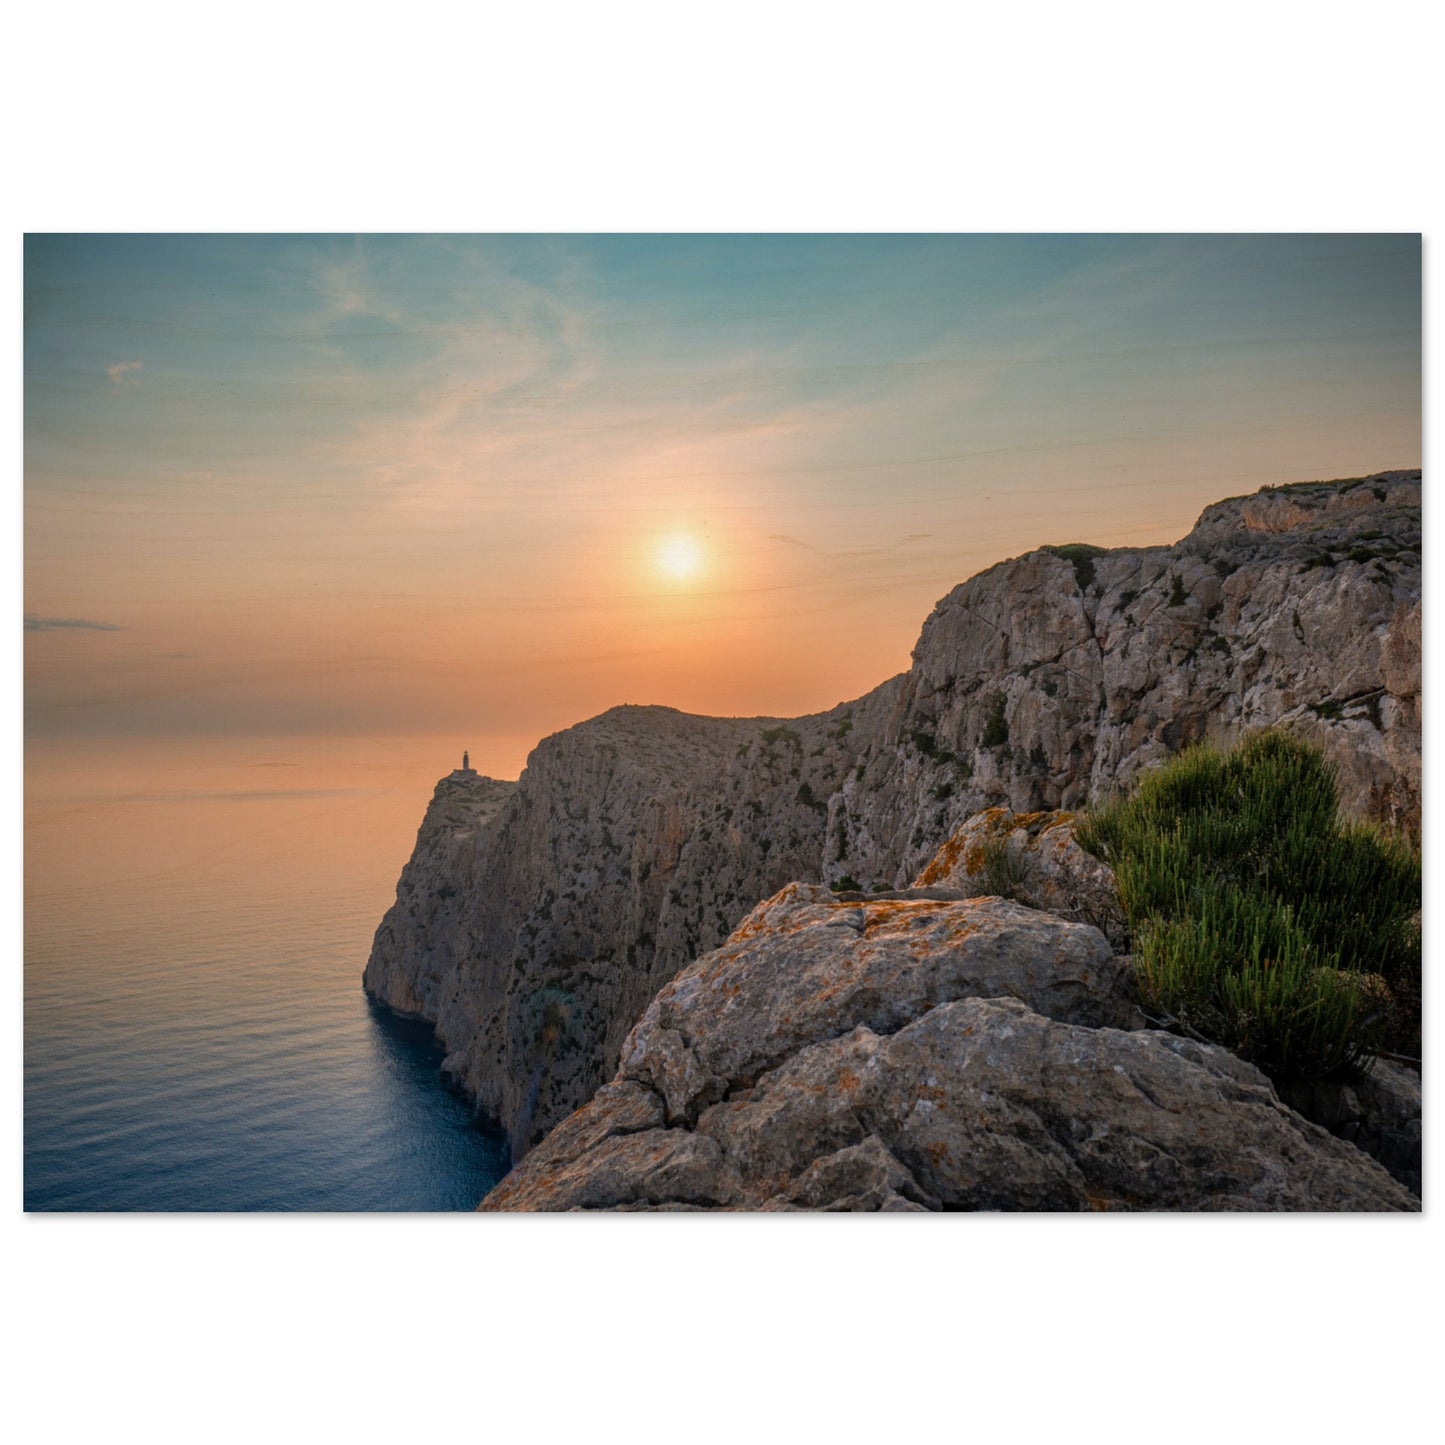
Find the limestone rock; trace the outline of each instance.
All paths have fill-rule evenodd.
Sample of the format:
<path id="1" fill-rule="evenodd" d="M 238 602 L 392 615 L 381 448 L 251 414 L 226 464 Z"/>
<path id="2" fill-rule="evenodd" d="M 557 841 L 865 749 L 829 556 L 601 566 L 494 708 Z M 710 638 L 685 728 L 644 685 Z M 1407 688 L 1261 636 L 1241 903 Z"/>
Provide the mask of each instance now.
<path id="1" fill-rule="evenodd" d="M 1419 717 L 1416 632 L 1420 616 L 1420 475 L 1401 471 L 1356 481 L 1275 488 L 1208 508 L 1193 531 L 1175 547 L 1107 550 L 1081 561 L 1042 550 L 1000 564 L 953 589 L 927 620 L 884 735 L 863 749 L 862 768 L 830 806 L 842 869 L 861 882 L 913 878 L 957 825 L 983 809 L 1002 805 L 1021 813 L 1078 807 L 1128 784 L 1139 773 L 1202 737 L 1228 747 L 1248 729 L 1283 724 L 1321 746 L 1338 769 L 1344 810 L 1417 830 L 1420 819 Z"/>
<path id="2" fill-rule="evenodd" d="M 752 1082 L 802 1046 L 863 1027 L 890 1034 L 944 1000 L 970 996 L 1015 996 L 1050 1017 L 1093 1024 L 1134 1024 L 1131 971 L 1097 931 L 998 898 L 946 901 L 904 895 L 880 901 L 839 901 L 821 886 L 793 884 L 750 914 L 724 946 L 684 969 L 657 994 L 622 1048 L 620 1077 L 647 1083 L 664 1098 L 669 1123 L 695 1120 L 700 1108 Z"/>
<path id="3" fill-rule="evenodd" d="M 1364 1079 L 1351 1083 L 1324 1082 L 1294 1085 L 1283 1095 L 1290 1106 L 1340 1139 L 1347 1139 L 1379 1161 L 1396 1179 L 1420 1197 L 1422 1188 L 1422 1087 L 1419 1073 L 1384 1059 L 1377 1059 Z"/>
<path id="4" fill-rule="evenodd" d="M 956 830 L 915 881 L 918 886 L 952 888 L 969 897 L 995 892 L 1061 917 L 1086 922 L 1100 929 L 1116 949 L 1126 946 L 1127 930 L 1112 869 L 1084 850 L 1074 838 L 1073 814 L 1057 810 L 1019 815 L 1006 808 L 992 808 L 975 815 Z"/>
<path id="5" fill-rule="evenodd" d="M 912 1174 L 890 1153 L 875 1134 L 812 1162 L 783 1195 L 776 1196 L 760 1207 L 764 1210 L 801 1209 L 858 1212 L 924 1211 L 940 1207 L 937 1198 L 923 1191 Z"/>
<path id="6" fill-rule="evenodd" d="M 419 830 L 415 848 L 398 881 L 396 900 L 379 925 L 363 978 L 367 992 L 399 1013 L 435 1020 L 443 981 L 476 964 L 471 923 L 477 880 L 485 861 L 488 832 L 518 785 L 458 770 L 438 783 Z"/>
<path id="7" fill-rule="evenodd" d="M 925 623 L 908 672 L 831 711 L 795 720 L 692 718 L 665 708 L 622 707 L 542 741 L 501 811 L 468 838 L 416 860 L 430 882 L 384 921 L 366 980 L 374 994 L 432 1020 L 448 1050 L 446 1069 L 480 1108 L 506 1128 L 518 1157 L 614 1073 L 625 1037 L 651 999 L 679 968 L 720 945 L 754 905 L 793 880 L 839 885 L 880 898 L 914 879 L 962 824 L 987 808 L 1026 814 L 1081 806 L 1202 736 L 1228 746 L 1246 729 L 1281 723 L 1320 743 L 1339 768 L 1346 810 L 1414 828 L 1420 821 L 1420 473 L 1394 472 L 1354 481 L 1274 488 L 1213 506 L 1176 546 L 1096 552 L 1042 549 L 994 567 L 951 590 Z M 1024 850 L 1054 839 L 1042 825 Z"/>
<path id="8" fill-rule="evenodd" d="M 998 899 L 902 901 L 869 920 L 870 904 L 825 901 L 817 889 L 790 888 L 754 912 L 724 948 L 697 962 L 660 993 L 629 1038 L 617 1078 L 544 1140 L 482 1203 L 485 1210 L 692 1208 L 915 1210 L 1411 1210 L 1419 1203 L 1373 1160 L 1282 1105 L 1264 1075 L 1226 1051 L 1156 1031 L 1112 1028 L 1104 1023 L 1119 1007 L 1118 982 L 1099 933 Z"/>
<path id="9" fill-rule="evenodd" d="M 656 991 L 683 963 L 718 943 L 754 903 L 809 867 L 821 845 L 823 815 L 804 783 L 826 797 L 847 761 L 834 718 L 787 725 L 768 719 L 698 719 L 664 708 L 622 707 L 545 740 L 535 749 L 512 798 L 477 842 L 479 852 L 465 891 L 469 910 L 465 961 L 438 970 L 432 1016 L 448 1052 L 443 1068 L 484 1114 L 504 1127 L 518 1156 L 608 1078 L 628 1030 Z M 760 825 L 756 799 L 783 792 Z"/>

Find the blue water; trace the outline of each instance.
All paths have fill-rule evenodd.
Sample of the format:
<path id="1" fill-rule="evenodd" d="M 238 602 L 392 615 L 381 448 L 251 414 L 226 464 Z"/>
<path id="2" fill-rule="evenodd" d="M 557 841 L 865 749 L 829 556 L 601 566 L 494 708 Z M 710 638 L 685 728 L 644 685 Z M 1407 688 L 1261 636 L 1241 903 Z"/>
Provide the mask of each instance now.
<path id="1" fill-rule="evenodd" d="M 440 1052 L 430 1028 L 389 1015 L 366 1001 L 359 982 L 371 936 L 407 854 L 430 788 L 363 777 L 344 787 L 315 787 L 302 766 L 278 787 L 274 775 L 241 774 L 201 787 L 192 773 L 148 775 L 138 790 L 46 796 L 43 776 L 27 790 L 24 1203 L 27 1210 L 139 1211 L 420 1211 L 472 1209 L 505 1170 L 505 1142 L 475 1126 L 469 1108 L 440 1082 Z"/>

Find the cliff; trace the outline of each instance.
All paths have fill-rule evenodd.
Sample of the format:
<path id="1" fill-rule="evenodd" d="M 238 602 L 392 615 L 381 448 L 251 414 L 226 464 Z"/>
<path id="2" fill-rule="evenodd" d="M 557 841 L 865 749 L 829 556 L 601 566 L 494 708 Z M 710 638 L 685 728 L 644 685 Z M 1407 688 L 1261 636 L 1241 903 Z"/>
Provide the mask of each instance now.
<path id="1" fill-rule="evenodd" d="M 546 1138 L 482 1203 L 486 1211 L 604 1209 L 883 1210 L 1418 1210 L 1418 1200 L 1375 1160 L 1284 1106 L 1264 1075 L 1223 1049 L 1144 1027 L 1130 1004 L 1130 967 L 1095 928 L 996 897 L 965 898 L 937 888 L 838 897 L 820 885 L 792 885 L 751 913 L 724 946 L 682 970 L 655 998 L 628 1037 L 616 1077 Z"/>
<path id="2" fill-rule="evenodd" d="M 397 898 L 379 925 L 363 981 L 367 991 L 400 1013 L 432 1020 L 437 1017 L 445 985 L 470 966 L 474 958 L 472 923 L 478 881 L 483 875 L 492 835 L 489 828 L 518 785 L 458 770 L 439 781 L 423 818 L 412 854 L 397 884 Z"/>
<path id="3" fill-rule="evenodd" d="M 613 1075 L 630 1028 L 677 970 L 720 945 L 755 904 L 795 880 L 889 888 L 913 877 L 966 819 L 993 806 L 1026 812 L 1079 805 L 1201 736 L 1227 743 L 1249 728 L 1284 722 L 1323 746 L 1338 768 L 1347 809 L 1418 830 L 1420 815 L 1420 472 L 1270 489 L 1213 506 L 1176 546 L 1141 549 L 1045 548 L 991 568 L 951 591 L 926 622 L 909 670 L 856 701 L 804 719 L 705 719 L 662 708 L 622 707 L 542 741 L 510 794 L 436 796 L 393 909 L 377 935 L 364 984 L 382 1002 L 431 1018 L 448 1050 L 445 1068 L 486 1114 L 506 1128 L 518 1158 Z"/>

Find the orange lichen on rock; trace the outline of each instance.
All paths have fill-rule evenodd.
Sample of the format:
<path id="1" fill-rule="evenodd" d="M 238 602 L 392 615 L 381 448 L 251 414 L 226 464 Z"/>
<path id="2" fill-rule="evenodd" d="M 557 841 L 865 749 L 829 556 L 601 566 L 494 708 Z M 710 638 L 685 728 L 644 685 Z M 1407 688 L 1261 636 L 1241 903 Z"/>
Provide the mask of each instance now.
<path id="1" fill-rule="evenodd" d="M 880 932 L 887 934 L 901 932 L 915 925 L 922 925 L 932 922 L 943 912 L 956 906 L 953 902 L 942 900 L 882 900 L 864 905 L 865 918 L 864 935 Z"/>
<path id="2" fill-rule="evenodd" d="M 945 880 L 952 872 L 965 845 L 965 834 L 961 828 L 953 834 L 940 848 L 931 861 L 919 876 L 917 881 L 919 886 L 929 886 Z M 994 809 L 989 812 L 1003 812 L 1003 809 Z"/>
<path id="3" fill-rule="evenodd" d="M 955 906 L 953 900 L 939 899 L 881 899 L 863 904 L 867 926 L 871 927 L 874 923 L 905 916 L 922 916 Z M 853 907 L 860 905 L 847 905 Z"/>
<path id="4" fill-rule="evenodd" d="M 1066 829 L 1048 840 L 1054 849 L 1066 847 L 1070 837 L 1066 827 L 1076 818 L 1073 813 L 1060 810 L 1045 810 L 1016 814 L 1001 805 L 974 814 L 953 833 L 919 875 L 915 886 L 932 886 L 957 880 L 960 868 L 965 879 L 976 879 L 986 872 L 985 850 L 990 845 L 1019 833 L 1023 835 L 1019 845 L 1027 853 L 1041 847 L 1045 836 L 1059 829 Z"/>
<path id="5" fill-rule="evenodd" d="M 1010 832 L 1021 828 L 1030 833 L 1039 830 L 1039 825 L 1046 820 L 1054 819 L 1056 815 L 1053 810 L 1041 810 L 1033 812 L 1013 815 L 1012 825 L 1009 829 Z"/>
<path id="6" fill-rule="evenodd" d="M 796 907 L 807 906 L 815 902 L 811 899 L 799 897 L 799 884 L 790 884 L 778 894 L 753 910 L 733 930 L 728 939 L 729 943 L 745 941 L 766 933 L 770 935 L 792 933 L 812 922 L 807 914 L 787 913 L 789 905 Z"/>
<path id="7" fill-rule="evenodd" d="M 949 874 L 962 848 L 962 839 L 950 838 L 943 846 L 919 876 L 917 881 L 920 886 L 931 886 L 945 879 Z"/>
<path id="8" fill-rule="evenodd" d="M 1014 816 L 1007 808 L 985 808 L 983 812 L 974 815 L 933 855 L 933 859 L 918 877 L 918 887 L 928 887 L 935 883 L 944 883 L 954 871 L 972 833 L 978 828 L 986 833 L 998 831 L 998 825 Z M 972 847 L 969 856 L 964 862 L 965 870 L 972 874 L 979 869 L 974 860 Z"/>

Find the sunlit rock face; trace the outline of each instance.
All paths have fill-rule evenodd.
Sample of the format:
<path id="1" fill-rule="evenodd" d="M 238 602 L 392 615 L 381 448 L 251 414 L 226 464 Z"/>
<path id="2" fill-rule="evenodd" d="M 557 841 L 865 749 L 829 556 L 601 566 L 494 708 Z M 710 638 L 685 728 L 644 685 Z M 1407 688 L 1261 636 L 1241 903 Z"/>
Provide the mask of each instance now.
<path id="1" fill-rule="evenodd" d="M 474 889 L 487 855 L 488 829 L 518 785 L 457 769 L 438 783 L 421 825 L 414 850 L 399 879 L 396 900 L 378 928 L 363 980 L 367 992 L 400 1013 L 434 1020 L 443 982 L 475 962 L 473 927 Z"/>
<path id="2" fill-rule="evenodd" d="M 1191 534 L 1172 548 L 1038 551 L 998 565 L 953 589 L 925 623 L 910 670 L 854 702 L 802 719 L 704 719 L 661 708 L 622 707 L 542 741 L 502 805 L 441 843 L 424 829 L 402 882 L 414 889 L 382 925 L 365 982 L 377 996 L 436 1022 L 452 1078 L 510 1135 L 517 1158 L 615 1074 L 629 1030 L 678 969 L 721 945 L 753 906 L 794 880 L 872 891 L 906 885 L 966 820 L 991 807 L 1029 814 L 1081 806 L 1200 737 L 1228 743 L 1250 728 L 1282 723 L 1323 746 L 1338 769 L 1347 810 L 1418 829 L 1420 816 L 1420 472 L 1273 489 L 1208 508 Z M 1037 828 L 1033 842 L 1052 848 L 1064 839 Z"/>
<path id="3" fill-rule="evenodd" d="M 486 1210 L 661 1209 L 798 1210 L 1414 1210 L 1418 1201 L 1371 1158 L 1283 1106 L 1262 1074 L 1224 1050 L 1141 1027 L 1129 998 L 1130 971 L 1097 930 L 995 897 L 962 900 L 904 891 L 886 900 L 836 899 L 820 886 L 792 885 L 749 915 L 725 946 L 683 969 L 655 998 L 625 1042 L 617 1075 L 593 1099 L 561 1124 L 486 1198 Z"/>
<path id="4" fill-rule="evenodd" d="M 849 870 L 861 882 L 912 877 L 958 821 L 997 804 L 1021 812 L 1080 807 L 1199 738 L 1229 743 L 1247 729 L 1282 723 L 1322 746 L 1338 769 L 1345 809 L 1418 830 L 1420 818 L 1420 473 L 1409 471 L 1349 482 L 1282 488 L 1209 507 L 1188 537 L 1174 547 L 1061 557 L 1044 550 L 999 565 L 953 589 L 926 622 L 889 726 L 862 750 L 863 769 L 833 805 Z"/>
<path id="5" fill-rule="evenodd" d="M 543 741 L 533 753 L 512 800 L 475 838 L 476 861 L 464 884 L 439 871 L 433 885 L 457 884 L 469 906 L 466 960 L 449 965 L 428 993 L 429 1011 L 449 1052 L 444 1067 L 484 1112 L 505 1127 L 518 1154 L 607 1079 L 628 1029 L 659 987 L 684 963 L 722 940 L 752 904 L 794 877 L 817 876 L 828 799 L 853 761 L 835 717 L 791 721 L 695 718 L 665 708 L 622 707 Z M 425 939 L 419 940 L 416 967 L 430 975 Z M 443 940 L 452 959 L 461 953 L 449 932 Z"/>
<path id="6" fill-rule="evenodd" d="M 918 886 L 950 888 L 970 897 L 997 893 L 1041 910 L 1098 927 L 1114 946 L 1123 946 L 1128 935 L 1113 869 L 1085 851 L 1075 837 L 1074 814 L 1059 810 L 1019 814 L 997 806 L 970 817 L 944 844 L 915 881 Z"/>

